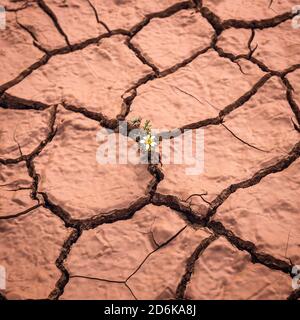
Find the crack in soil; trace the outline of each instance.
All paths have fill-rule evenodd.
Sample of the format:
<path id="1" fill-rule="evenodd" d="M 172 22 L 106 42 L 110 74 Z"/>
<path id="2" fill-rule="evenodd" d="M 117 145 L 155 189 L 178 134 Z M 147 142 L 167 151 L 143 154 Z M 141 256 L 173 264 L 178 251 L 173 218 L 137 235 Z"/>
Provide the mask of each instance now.
<path id="1" fill-rule="evenodd" d="M 186 260 L 185 270 L 177 287 L 174 299 L 184 299 L 187 286 L 190 282 L 197 261 L 209 245 L 220 237 L 224 238 L 240 251 L 246 251 L 251 257 L 252 263 L 259 263 L 273 270 L 281 271 L 291 276 L 292 264 L 260 251 L 254 243 L 240 238 L 220 222 L 212 219 L 220 206 L 234 193 L 241 188 L 250 188 L 259 183 L 266 176 L 283 171 L 300 157 L 300 142 L 296 143 L 291 150 L 272 165 L 263 168 L 253 174 L 251 178 L 229 185 L 210 202 L 202 198 L 204 194 L 192 194 L 184 201 L 172 194 L 162 194 L 156 190 L 165 175 L 161 164 L 149 164 L 147 168 L 152 178 L 146 189 L 145 195 L 137 199 L 126 207 L 100 213 L 90 218 L 76 219 L 65 209 L 51 200 L 49 193 L 39 191 L 40 176 L 36 170 L 34 161 L 55 137 L 57 130 L 55 126 L 58 106 L 14 96 L 6 91 L 19 84 L 35 71 L 46 65 L 52 57 L 82 50 L 91 45 L 101 44 L 101 40 L 117 36 L 123 36 L 127 47 L 141 63 L 147 66 L 151 71 L 134 82 L 135 83 L 124 91 L 119 114 L 114 118 L 110 118 L 100 112 L 91 111 L 84 107 L 70 104 L 61 100 L 62 107 L 71 112 L 80 114 L 87 118 L 98 122 L 100 126 L 119 132 L 118 120 L 126 120 L 139 89 L 150 81 L 163 78 L 175 73 L 209 51 L 217 52 L 218 56 L 238 65 L 241 72 L 245 74 L 239 62 L 243 58 L 259 68 L 264 74 L 247 92 L 221 110 L 213 106 L 218 112 L 217 116 L 186 124 L 179 128 L 181 133 L 187 130 L 202 128 L 213 125 L 221 125 L 237 139 L 250 147 L 268 153 L 242 139 L 223 123 L 225 117 L 245 104 L 273 77 L 279 77 L 286 90 L 286 99 L 297 122 L 292 121 L 295 130 L 300 131 L 300 110 L 294 95 L 294 88 L 286 76 L 300 68 L 300 64 L 294 64 L 283 70 L 273 70 L 253 55 L 259 45 L 251 47 L 257 30 L 274 28 L 296 16 L 299 12 L 286 12 L 267 19 L 255 20 L 222 19 L 198 0 L 178 2 L 163 10 L 144 15 L 144 18 L 129 29 L 112 29 L 100 18 L 97 10 L 92 1 L 87 0 L 97 22 L 105 28 L 107 32 L 78 43 L 70 43 L 68 36 L 61 26 L 55 13 L 44 0 L 37 0 L 38 6 L 51 20 L 57 31 L 65 40 L 66 46 L 51 50 L 46 50 L 41 46 L 35 33 L 29 28 L 17 21 L 18 26 L 33 38 L 33 43 L 44 55 L 37 61 L 22 71 L 13 79 L 0 86 L 0 105 L 1 109 L 22 110 L 37 110 L 42 111 L 50 109 L 50 116 L 47 126 L 48 132 L 45 138 L 29 154 L 24 155 L 19 145 L 20 156 L 16 158 L 0 159 L 0 164 L 8 166 L 23 162 L 27 165 L 28 176 L 32 179 L 31 188 L 31 199 L 39 201 L 36 205 L 14 214 L 1 216 L 0 220 L 12 220 L 30 213 L 41 206 L 64 222 L 65 228 L 71 228 L 71 233 L 64 243 L 55 264 L 62 274 L 49 295 L 48 299 L 59 299 L 64 293 L 65 288 L 72 278 L 83 278 L 91 280 L 117 283 L 125 285 L 135 299 L 139 296 L 129 287 L 128 282 L 142 267 L 150 256 L 169 244 L 189 226 L 207 228 L 212 234 L 199 243 L 193 252 Z M 151 228 L 152 238 L 156 248 L 147 255 L 130 275 L 124 280 L 113 280 L 81 275 L 70 275 L 64 264 L 73 247 L 80 238 L 83 232 L 97 228 L 104 224 L 112 224 L 118 221 L 131 219 L 137 212 L 150 204 L 168 207 L 177 212 L 187 223 L 186 225 L 160 245 L 156 242 Z M 182 10 L 196 12 L 210 24 L 214 31 L 210 45 L 193 52 L 186 58 L 165 70 L 161 70 L 147 58 L 145 52 L 130 41 L 154 19 L 168 18 Z M 217 45 L 220 35 L 229 28 L 252 30 L 247 43 L 248 53 L 236 55 L 225 51 Z M 197 195 L 208 205 L 201 211 L 194 209 L 188 199 Z M 17 18 L 17 12 L 31 5 L 27 0 L 22 6 L 14 9 L 6 8 L 7 12 L 15 12 Z M 300 299 L 300 289 L 291 292 L 287 299 Z M 181 88 L 177 89 L 192 97 L 201 103 L 201 100 Z M 137 127 L 128 122 L 128 131 Z M 7 298 L 0 292 L 0 300 Z M 271 0 L 268 7 L 273 6 Z M 175 133 L 171 138 L 177 137 Z"/>
<path id="2" fill-rule="evenodd" d="M 164 242 L 156 247 L 153 251 L 149 252 L 141 262 L 131 274 L 124 280 L 114 280 L 101 278 L 97 278 L 79 275 L 74 275 L 69 278 L 81 278 L 99 281 L 109 282 L 113 283 L 124 284 L 128 289 L 136 301 L 137 300 L 138 300 L 137 296 L 135 295 L 133 291 L 128 284 L 128 282 L 142 267 L 151 255 L 166 246 L 179 236 L 187 227 L 187 225 L 183 227 L 172 236 Z"/>
<path id="3" fill-rule="evenodd" d="M 191 256 L 187 259 L 186 264 L 186 270 L 179 283 L 176 290 L 176 294 L 175 298 L 178 299 L 184 299 L 187 286 L 187 285 L 190 281 L 192 275 L 194 271 L 195 265 L 195 264 L 199 258 L 209 245 L 218 238 L 218 236 L 214 234 L 207 238 L 202 241 L 196 248 L 193 252 Z"/>

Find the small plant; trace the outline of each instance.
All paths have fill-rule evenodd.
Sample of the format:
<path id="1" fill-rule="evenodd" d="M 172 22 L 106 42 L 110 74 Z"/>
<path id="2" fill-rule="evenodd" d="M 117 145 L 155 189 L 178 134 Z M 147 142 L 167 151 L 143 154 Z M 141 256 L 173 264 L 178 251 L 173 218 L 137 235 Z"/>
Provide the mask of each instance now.
<path id="1" fill-rule="evenodd" d="M 143 128 L 144 130 L 147 134 L 151 134 L 151 127 L 152 127 L 150 123 L 150 120 L 146 120 Z"/>
<path id="2" fill-rule="evenodd" d="M 145 151 L 147 152 L 151 152 L 151 150 L 154 150 L 157 144 L 157 139 L 153 134 L 152 136 L 151 130 L 152 126 L 151 125 L 150 120 L 146 120 L 144 125 L 143 128 L 145 135 L 141 138 L 140 143 L 141 148 Z"/>
<path id="3" fill-rule="evenodd" d="M 157 143 L 156 144 L 155 137 L 149 134 L 150 135 L 147 135 L 141 139 L 140 144 L 144 147 L 142 148 L 146 151 L 151 151 L 151 149 L 154 149 Z"/>

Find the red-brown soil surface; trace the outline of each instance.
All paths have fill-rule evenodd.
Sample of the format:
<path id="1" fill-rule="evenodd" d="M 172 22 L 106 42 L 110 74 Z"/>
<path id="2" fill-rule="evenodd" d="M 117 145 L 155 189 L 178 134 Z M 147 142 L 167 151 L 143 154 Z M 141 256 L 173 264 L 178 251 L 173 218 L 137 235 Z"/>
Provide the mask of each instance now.
<path id="1" fill-rule="evenodd" d="M 150 0 L 1 0 L 0 4 L 6 8 L 6 30 L 0 30 L 0 263 L 7 271 L 6 290 L 0 290 L 0 299 L 300 299 L 300 289 L 292 290 L 292 267 L 300 263 L 300 45 L 300 29 L 292 29 L 292 7 L 298 4 L 298 0 L 258 0 L 254 1 L 210 0 L 196 1 Z M 198 175 L 187 175 L 185 165 L 101 164 L 96 161 L 96 153 L 99 146 L 96 135 L 101 128 L 113 129 L 119 135 L 118 119 L 130 122 L 137 117 L 150 120 L 153 128 L 174 129 L 205 129 L 204 172 Z"/>

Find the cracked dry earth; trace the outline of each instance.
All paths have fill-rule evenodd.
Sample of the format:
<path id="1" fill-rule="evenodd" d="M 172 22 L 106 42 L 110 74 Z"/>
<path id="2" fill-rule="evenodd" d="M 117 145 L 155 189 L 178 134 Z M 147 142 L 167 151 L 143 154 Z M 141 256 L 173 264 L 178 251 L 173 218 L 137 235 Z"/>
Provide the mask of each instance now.
<path id="1" fill-rule="evenodd" d="M 0 31 L 1 82 L 0 87 L 0 265 L 7 269 L 6 290 L 0 290 L 0 299 L 300 299 L 300 290 L 292 289 L 292 267 L 300 263 L 299 185 L 300 181 L 300 29 L 292 29 L 292 21 L 298 15 L 291 10 L 299 1 L 277 0 L 236 1 L 226 0 L 188 1 L 168 0 L 42 0 L 36 1 L 0 0 L 6 11 L 6 29 Z M 95 156 L 99 145 L 95 137 L 100 128 L 113 129 L 119 135 L 118 120 L 126 120 L 131 129 L 133 117 L 151 120 L 153 128 L 205 129 L 205 162 L 203 174 L 192 176 L 186 174 L 185 165 L 116 165 L 100 165 Z"/>

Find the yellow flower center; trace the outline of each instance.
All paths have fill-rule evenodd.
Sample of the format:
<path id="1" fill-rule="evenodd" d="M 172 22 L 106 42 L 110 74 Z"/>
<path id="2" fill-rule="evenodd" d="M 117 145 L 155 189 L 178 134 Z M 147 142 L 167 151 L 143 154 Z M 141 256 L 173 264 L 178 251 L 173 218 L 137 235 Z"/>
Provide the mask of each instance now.
<path id="1" fill-rule="evenodd" d="M 150 145 L 150 147 L 153 141 L 153 137 L 152 136 L 148 136 L 145 141 L 145 144 Z"/>

